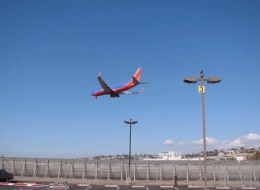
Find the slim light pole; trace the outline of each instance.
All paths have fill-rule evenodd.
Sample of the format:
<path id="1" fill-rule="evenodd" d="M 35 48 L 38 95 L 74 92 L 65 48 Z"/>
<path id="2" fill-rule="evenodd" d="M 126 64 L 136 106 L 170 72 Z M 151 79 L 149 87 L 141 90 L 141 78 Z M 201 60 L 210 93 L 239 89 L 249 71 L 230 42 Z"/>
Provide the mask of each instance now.
<path id="1" fill-rule="evenodd" d="M 201 85 L 198 88 L 198 92 L 201 93 L 202 97 L 202 119 L 203 137 L 203 143 L 204 167 L 204 188 L 207 189 L 207 171 L 206 154 L 206 150 L 207 152 L 206 145 L 206 127 L 205 110 L 205 96 L 204 98 L 205 90 L 204 81 L 206 81 L 211 84 L 218 83 L 223 79 L 215 77 L 204 78 L 204 73 L 202 70 L 200 73 L 200 77 L 198 78 L 195 77 L 191 78 L 184 78 L 184 82 L 187 83 L 196 83 L 199 81 L 201 81 Z"/>
<path id="2" fill-rule="evenodd" d="M 131 166 L 131 131 L 132 125 L 138 123 L 138 121 L 135 121 L 131 119 L 128 121 L 124 121 L 124 123 L 129 124 L 130 128 L 129 143 L 129 161 L 128 165 L 129 167 L 128 172 L 128 176 L 129 184 L 131 184 L 130 168 Z"/>

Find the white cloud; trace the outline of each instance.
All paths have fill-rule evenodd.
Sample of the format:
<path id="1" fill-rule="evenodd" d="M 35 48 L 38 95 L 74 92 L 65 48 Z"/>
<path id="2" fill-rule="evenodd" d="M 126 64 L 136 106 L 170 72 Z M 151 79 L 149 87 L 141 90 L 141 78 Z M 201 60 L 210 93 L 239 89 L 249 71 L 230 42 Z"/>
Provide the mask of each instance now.
<path id="1" fill-rule="evenodd" d="M 203 143 L 203 139 L 199 139 L 201 140 L 192 141 L 192 144 L 195 145 L 202 145 Z"/>
<path id="2" fill-rule="evenodd" d="M 210 137 L 206 137 L 207 144 L 208 148 L 208 150 L 213 149 L 222 149 L 227 150 L 227 149 L 244 147 L 251 148 L 256 147 L 254 148 L 260 147 L 260 135 L 255 133 L 254 133 L 251 132 L 247 134 L 243 136 L 238 137 L 234 139 L 228 139 L 220 141 L 218 139 Z M 172 140 L 168 139 L 164 141 L 164 145 L 171 146 L 173 146 L 174 145 L 177 150 L 178 148 L 184 150 L 184 147 L 191 144 L 193 145 L 192 149 L 196 149 L 196 146 L 198 149 L 198 147 L 203 145 L 203 139 L 195 140 L 191 142 L 187 141 L 183 140 L 185 141 L 173 142 Z"/>
<path id="3" fill-rule="evenodd" d="M 168 139 L 164 141 L 164 145 L 173 145 L 175 143 L 171 140 Z"/>
<path id="4" fill-rule="evenodd" d="M 207 144 L 211 145 L 215 145 L 219 143 L 219 141 L 217 139 L 213 138 L 206 137 Z"/>
<path id="5" fill-rule="evenodd" d="M 248 141 L 260 141 L 260 135 L 254 133 L 250 133 L 246 135 L 241 138 Z"/>
<path id="6" fill-rule="evenodd" d="M 215 145 L 219 143 L 219 141 L 217 139 L 213 138 L 206 137 L 206 143 L 209 145 Z M 194 145 L 203 145 L 203 139 L 198 140 L 194 141 L 191 143 Z"/>
<path id="7" fill-rule="evenodd" d="M 241 137 L 239 137 L 232 141 L 224 141 L 221 143 L 222 148 L 230 148 L 247 147 L 257 147 L 258 144 L 260 144 L 260 135 L 253 133 L 248 133 L 248 134 Z"/>
<path id="8" fill-rule="evenodd" d="M 179 144 L 177 145 L 181 146 L 185 146 L 189 144 L 187 141 L 181 141 L 177 143 Z"/>
<path id="9" fill-rule="evenodd" d="M 237 139 L 229 142 L 227 142 L 221 143 L 224 145 L 223 148 L 234 148 L 243 147 L 246 145 L 243 143 L 242 142 L 240 139 Z"/>

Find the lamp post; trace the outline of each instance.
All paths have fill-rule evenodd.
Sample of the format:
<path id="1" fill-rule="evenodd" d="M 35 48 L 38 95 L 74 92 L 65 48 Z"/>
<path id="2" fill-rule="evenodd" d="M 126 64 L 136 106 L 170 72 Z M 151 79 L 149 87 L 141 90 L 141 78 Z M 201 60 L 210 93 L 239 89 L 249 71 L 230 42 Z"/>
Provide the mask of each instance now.
<path id="1" fill-rule="evenodd" d="M 189 78 L 184 78 L 184 82 L 186 83 L 190 83 L 191 84 L 196 83 L 199 81 L 201 81 L 201 85 L 198 88 L 198 92 L 201 93 L 202 97 L 202 118 L 203 136 L 203 143 L 204 167 L 204 188 L 207 189 L 207 172 L 206 155 L 206 128 L 205 111 L 205 97 L 204 99 L 205 90 L 204 81 L 205 81 L 210 84 L 220 83 L 219 82 L 223 79 L 215 77 L 204 78 L 204 72 L 202 71 L 200 72 L 200 76 L 199 78 L 195 77 Z"/>
<path id="2" fill-rule="evenodd" d="M 138 123 L 138 121 L 135 121 L 131 119 L 128 121 L 124 121 L 124 123 L 129 124 L 130 128 L 129 143 L 129 160 L 128 167 L 129 165 L 128 174 L 128 181 L 130 185 L 131 183 L 130 171 L 131 161 L 131 131 L 132 125 Z"/>

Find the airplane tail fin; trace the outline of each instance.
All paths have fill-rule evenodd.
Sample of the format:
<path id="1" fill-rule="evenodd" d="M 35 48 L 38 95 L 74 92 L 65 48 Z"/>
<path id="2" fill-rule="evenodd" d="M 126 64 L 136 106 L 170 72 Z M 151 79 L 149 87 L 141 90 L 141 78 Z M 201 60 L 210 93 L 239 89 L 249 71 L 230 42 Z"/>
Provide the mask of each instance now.
<path id="1" fill-rule="evenodd" d="M 132 78 L 132 83 L 133 81 L 134 85 L 143 84 L 149 84 L 146 82 L 141 82 L 140 80 L 142 69 L 143 68 L 138 68 L 138 69 Z"/>
<path id="2" fill-rule="evenodd" d="M 141 76 L 142 68 L 138 68 L 136 72 L 133 77 L 134 78 L 138 81 L 139 81 Z"/>
<path id="3" fill-rule="evenodd" d="M 134 85 L 142 84 L 146 84 L 146 82 L 141 82 L 140 80 L 142 69 L 143 68 L 138 68 L 136 72 L 132 78 L 132 83 L 133 81 Z"/>

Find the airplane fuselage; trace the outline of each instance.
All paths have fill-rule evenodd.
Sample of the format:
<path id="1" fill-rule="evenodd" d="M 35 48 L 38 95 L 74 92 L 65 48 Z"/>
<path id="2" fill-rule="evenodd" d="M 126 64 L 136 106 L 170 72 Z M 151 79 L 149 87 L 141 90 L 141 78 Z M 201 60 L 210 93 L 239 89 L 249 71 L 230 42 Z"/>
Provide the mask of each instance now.
<path id="1" fill-rule="evenodd" d="M 115 86 L 111 86 L 111 87 L 107 85 L 105 81 L 102 79 L 101 74 L 102 73 L 99 73 L 98 78 L 98 80 L 102 88 L 102 89 L 99 90 L 92 93 L 91 95 L 95 97 L 105 95 L 110 95 L 110 97 L 119 97 L 119 94 L 132 94 L 137 92 L 126 92 L 126 90 L 128 90 L 132 88 L 141 83 L 139 80 L 140 80 L 140 78 L 142 70 L 141 68 L 138 68 L 136 72 L 133 76 L 131 80 L 127 83 L 121 84 L 123 85 Z"/>
<path id="2" fill-rule="evenodd" d="M 135 86 L 137 86 L 132 83 L 134 82 L 130 82 L 128 83 L 117 86 L 111 86 L 111 88 L 115 93 L 119 94 L 134 87 Z M 106 90 L 101 89 L 100 90 L 93 92 L 91 95 L 95 97 L 104 95 L 108 95 L 111 93 L 104 91 Z"/>

